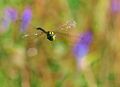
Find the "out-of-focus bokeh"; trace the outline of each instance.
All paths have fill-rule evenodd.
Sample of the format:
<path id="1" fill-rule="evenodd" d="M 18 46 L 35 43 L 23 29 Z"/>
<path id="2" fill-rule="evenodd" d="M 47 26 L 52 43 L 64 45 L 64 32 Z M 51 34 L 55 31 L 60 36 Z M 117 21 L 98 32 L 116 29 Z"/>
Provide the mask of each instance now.
<path id="1" fill-rule="evenodd" d="M 0 87 L 120 87 L 120 28 L 120 0 L 0 0 Z M 49 41 L 46 36 L 46 34 L 36 30 L 37 27 L 41 27 L 48 31 L 54 31 L 56 37 L 55 41 Z M 66 22 L 74 19 L 76 26 L 70 29 L 66 29 L 63 27 L 62 29 L 58 28 L 66 24 Z M 29 35 L 29 37 L 24 37 L 25 35 Z"/>

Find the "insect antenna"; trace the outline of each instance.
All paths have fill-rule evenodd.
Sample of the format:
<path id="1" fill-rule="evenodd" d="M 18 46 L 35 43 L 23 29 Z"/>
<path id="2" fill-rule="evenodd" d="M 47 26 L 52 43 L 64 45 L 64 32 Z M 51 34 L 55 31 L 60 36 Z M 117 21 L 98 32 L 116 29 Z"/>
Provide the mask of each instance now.
<path id="1" fill-rule="evenodd" d="M 43 32 L 46 33 L 48 32 L 43 29 L 44 28 L 39 27 L 35 29 L 40 30 Z"/>

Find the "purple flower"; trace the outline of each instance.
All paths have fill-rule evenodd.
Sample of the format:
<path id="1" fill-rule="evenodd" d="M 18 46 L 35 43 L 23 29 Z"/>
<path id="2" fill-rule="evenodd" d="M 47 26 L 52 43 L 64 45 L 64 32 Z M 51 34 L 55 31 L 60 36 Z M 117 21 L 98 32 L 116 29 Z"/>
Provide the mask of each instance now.
<path id="1" fill-rule="evenodd" d="M 113 0 L 111 1 L 112 11 L 115 12 L 119 12 L 120 10 L 120 1 L 118 0 Z"/>
<path id="2" fill-rule="evenodd" d="M 11 22 L 11 21 L 15 21 L 17 18 L 17 13 L 15 9 L 8 7 L 10 8 L 6 8 L 4 11 L 4 16 L 2 24 L 2 25 L 6 30 L 8 28 Z"/>
<path id="3" fill-rule="evenodd" d="M 77 43 L 75 45 L 73 49 L 73 51 L 77 59 L 84 57 L 86 54 L 87 56 L 88 50 L 89 52 L 89 47 L 92 41 L 92 32 L 87 32 L 83 33 L 83 35 L 79 37 L 79 39 Z"/>
<path id="4" fill-rule="evenodd" d="M 26 8 L 23 13 L 22 18 L 21 31 L 24 32 L 27 28 L 30 22 L 32 16 L 32 12 L 30 8 Z"/>
<path id="5" fill-rule="evenodd" d="M 17 13 L 15 9 L 11 8 L 6 8 L 5 11 L 5 16 L 9 18 L 11 20 L 15 21 L 17 18 Z"/>

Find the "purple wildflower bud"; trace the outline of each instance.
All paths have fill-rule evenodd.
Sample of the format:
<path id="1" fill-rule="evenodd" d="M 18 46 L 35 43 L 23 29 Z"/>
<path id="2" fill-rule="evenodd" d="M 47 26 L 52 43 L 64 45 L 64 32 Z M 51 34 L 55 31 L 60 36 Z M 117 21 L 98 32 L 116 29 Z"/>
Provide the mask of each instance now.
<path id="1" fill-rule="evenodd" d="M 86 32 L 81 36 L 80 37 L 78 41 L 75 45 L 73 49 L 75 55 L 77 59 L 80 58 L 85 57 L 83 56 L 87 55 L 88 51 L 89 51 L 89 47 L 92 41 L 92 33 L 90 32 Z"/>
<path id="2" fill-rule="evenodd" d="M 120 10 L 120 1 L 118 0 L 112 0 L 111 3 L 112 12 L 119 12 Z"/>
<path id="3" fill-rule="evenodd" d="M 17 18 L 17 13 L 15 9 L 11 8 L 6 8 L 4 12 L 4 16 L 3 20 L 2 25 L 6 30 L 8 28 L 11 22 L 11 21 L 15 21 Z"/>
<path id="4" fill-rule="evenodd" d="M 17 14 L 16 10 L 12 8 L 8 8 L 6 11 L 6 13 L 10 18 L 13 22 L 14 21 L 16 20 L 18 15 Z"/>
<path id="5" fill-rule="evenodd" d="M 79 38 L 79 39 L 75 45 L 73 49 L 74 54 L 75 54 L 77 66 L 78 70 L 85 67 L 86 65 L 86 63 L 84 57 L 88 54 L 90 43 L 91 45 L 92 39 L 92 32 L 88 31 L 90 32 L 86 32 L 82 34 Z"/>
<path id="6" fill-rule="evenodd" d="M 32 16 L 32 12 L 30 8 L 26 8 L 23 13 L 22 18 L 21 31 L 24 32 L 27 28 L 30 22 Z"/>

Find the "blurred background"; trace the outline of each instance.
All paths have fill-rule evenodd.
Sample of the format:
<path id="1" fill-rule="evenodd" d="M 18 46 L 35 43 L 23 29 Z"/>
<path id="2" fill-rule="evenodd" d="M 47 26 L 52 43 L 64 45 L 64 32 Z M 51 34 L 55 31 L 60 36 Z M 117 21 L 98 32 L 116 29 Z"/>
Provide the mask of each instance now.
<path id="1" fill-rule="evenodd" d="M 120 71 L 119 67 L 120 63 L 120 29 L 119 31 L 120 25 L 120 0 L 0 0 L 0 87 L 120 87 Z M 55 31 L 56 37 L 56 41 L 50 41 L 46 38 L 46 34 L 43 34 L 37 37 L 32 34 L 36 33 L 40 34 L 40 32 L 36 31 L 35 27 L 41 27 L 48 31 Z M 59 30 L 59 27 L 65 24 L 65 22 L 73 19 L 76 23 L 76 27 L 71 29 L 66 30 L 65 28 Z M 29 37 L 23 38 L 24 34 L 32 35 Z"/>

